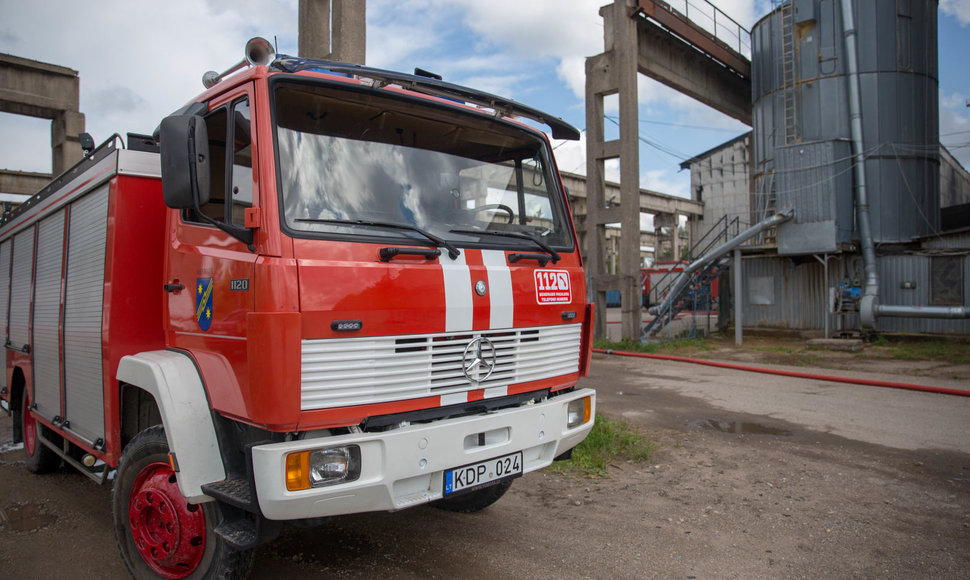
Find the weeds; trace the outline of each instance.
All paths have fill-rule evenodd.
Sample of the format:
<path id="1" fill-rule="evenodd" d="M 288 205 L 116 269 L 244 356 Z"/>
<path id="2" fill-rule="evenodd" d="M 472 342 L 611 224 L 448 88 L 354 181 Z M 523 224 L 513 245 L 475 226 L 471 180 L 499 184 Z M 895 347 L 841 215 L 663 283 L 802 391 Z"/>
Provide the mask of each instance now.
<path id="1" fill-rule="evenodd" d="M 890 337 L 879 335 L 871 341 L 873 346 L 879 347 L 877 351 L 858 355 L 863 358 L 890 358 L 898 360 L 919 360 L 942 361 L 958 364 L 970 364 L 970 342 L 937 338 Z"/>
<path id="2" fill-rule="evenodd" d="M 595 342 L 594 346 L 599 349 L 656 354 L 678 355 L 695 354 L 702 352 L 715 350 L 717 346 L 716 341 L 711 339 L 699 338 L 659 342 L 654 342 L 645 344 L 638 341 L 631 341 L 627 339 L 619 342 L 602 339 Z"/>
<path id="3" fill-rule="evenodd" d="M 648 460 L 655 447 L 654 443 L 641 435 L 626 422 L 609 419 L 597 414 L 594 426 L 588 437 L 573 450 L 571 459 L 554 463 L 550 468 L 557 473 L 590 477 L 609 477 L 607 469 L 610 464 L 619 461 L 643 462 Z"/>

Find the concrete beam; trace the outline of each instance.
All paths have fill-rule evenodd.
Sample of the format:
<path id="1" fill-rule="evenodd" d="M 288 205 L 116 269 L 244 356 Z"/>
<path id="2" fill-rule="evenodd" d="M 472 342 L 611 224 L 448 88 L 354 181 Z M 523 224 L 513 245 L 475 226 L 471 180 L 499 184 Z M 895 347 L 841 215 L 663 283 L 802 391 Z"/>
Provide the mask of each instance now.
<path id="1" fill-rule="evenodd" d="M 0 112 L 50 119 L 54 119 L 61 111 L 78 111 L 79 97 L 79 81 L 77 72 L 69 68 L 48 64 L 7 54 L 0 54 Z"/>
<path id="2" fill-rule="evenodd" d="M 5 170 L 0 170 L 0 193 L 22 194 L 33 195 L 42 189 L 52 178 L 51 174 Z"/>
<path id="3" fill-rule="evenodd" d="M 644 189 L 640 189 L 640 211 L 644 213 L 656 214 L 669 213 L 688 216 L 703 216 L 704 204 L 701 202 Z M 577 204 L 582 203 L 585 208 L 587 193 L 587 181 L 584 176 L 568 173 L 562 173 L 563 184 L 568 188 L 570 197 L 574 205 L 574 213 L 576 213 Z M 616 199 L 611 202 L 611 206 L 620 204 L 620 185 L 613 182 L 605 182 L 605 200 Z"/>
<path id="4" fill-rule="evenodd" d="M 752 125 L 751 81 L 710 58 L 665 30 L 646 20 L 641 19 L 637 21 L 638 44 L 638 71 L 748 125 Z"/>

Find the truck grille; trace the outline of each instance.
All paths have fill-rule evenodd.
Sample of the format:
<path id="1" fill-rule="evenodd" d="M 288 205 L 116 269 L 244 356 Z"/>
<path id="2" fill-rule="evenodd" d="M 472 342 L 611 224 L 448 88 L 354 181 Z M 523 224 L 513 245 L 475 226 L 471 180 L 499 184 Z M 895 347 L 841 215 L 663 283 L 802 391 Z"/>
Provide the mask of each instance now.
<path id="1" fill-rule="evenodd" d="M 467 332 L 363 338 L 302 340 L 302 364 L 301 409 L 308 410 L 389 402 L 430 396 L 447 395 L 555 377 L 578 371 L 581 334 L 581 324 L 496 331 Z M 467 346 L 477 337 L 487 338 L 495 347 L 494 371 L 482 382 L 471 382 L 463 373 L 463 355 Z"/>

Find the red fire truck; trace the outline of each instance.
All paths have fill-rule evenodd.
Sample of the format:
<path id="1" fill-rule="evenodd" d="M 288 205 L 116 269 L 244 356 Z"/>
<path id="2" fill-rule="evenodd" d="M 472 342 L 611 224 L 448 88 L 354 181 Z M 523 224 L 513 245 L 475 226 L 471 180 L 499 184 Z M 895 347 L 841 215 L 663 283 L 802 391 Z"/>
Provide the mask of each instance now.
<path id="1" fill-rule="evenodd" d="M 575 128 L 538 110 L 432 77 L 270 54 L 268 42 L 254 39 L 247 47 L 250 63 L 205 79 L 209 90 L 162 122 L 154 137 L 129 135 L 127 149 L 111 138 L 5 218 L 0 228 L 0 301 L 5 342 L 0 399 L 25 447 L 27 469 L 40 474 L 68 463 L 102 484 L 111 480 L 114 529 L 123 558 L 134 577 L 192 578 L 245 576 L 254 546 L 274 538 L 284 522 L 370 511 L 397 510 L 426 503 L 463 513 L 483 509 L 501 497 L 513 479 L 566 455 L 593 427 L 595 392 L 575 387 L 589 366 L 592 315 L 569 207 L 546 136 L 531 125 L 547 125 L 555 138 L 579 138 Z"/>

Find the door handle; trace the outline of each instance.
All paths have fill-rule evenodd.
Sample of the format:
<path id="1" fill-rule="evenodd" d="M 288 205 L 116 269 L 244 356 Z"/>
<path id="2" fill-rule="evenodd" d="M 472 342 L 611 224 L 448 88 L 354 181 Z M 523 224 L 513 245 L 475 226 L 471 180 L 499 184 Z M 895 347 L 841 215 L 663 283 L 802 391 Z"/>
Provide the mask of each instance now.
<path id="1" fill-rule="evenodd" d="M 167 292 L 177 293 L 184 289 L 184 285 L 178 283 L 178 280 L 176 280 L 172 283 L 164 284 L 163 289 Z"/>

